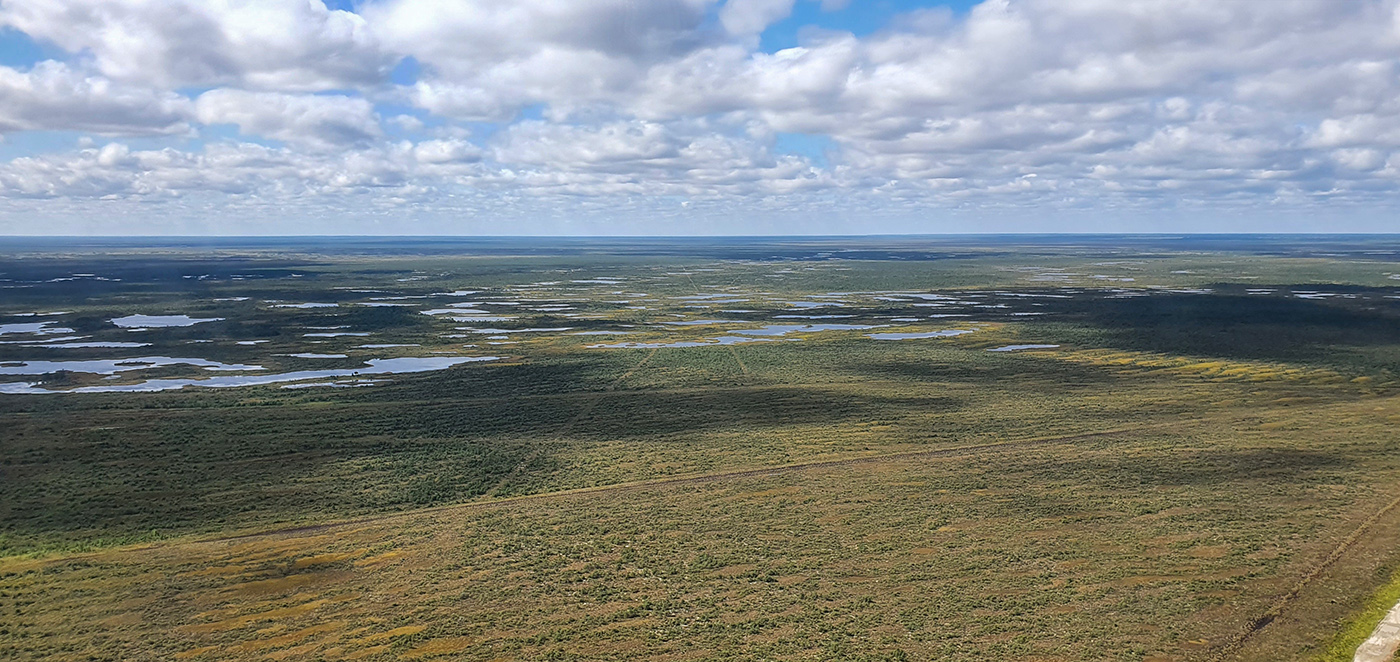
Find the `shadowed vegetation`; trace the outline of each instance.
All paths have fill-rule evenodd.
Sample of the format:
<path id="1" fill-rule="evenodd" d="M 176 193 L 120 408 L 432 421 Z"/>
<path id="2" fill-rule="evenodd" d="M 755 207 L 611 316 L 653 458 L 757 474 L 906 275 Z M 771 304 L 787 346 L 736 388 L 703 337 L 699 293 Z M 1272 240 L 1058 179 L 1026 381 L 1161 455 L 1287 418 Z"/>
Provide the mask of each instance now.
<path id="1" fill-rule="evenodd" d="M 337 239 L 318 249 L 287 243 L 168 245 L 20 243 L 1 263 L 0 324 L 24 325 L 0 340 L 0 388 L 58 390 L 0 398 L 0 656 L 9 659 L 589 659 L 1292 660 L 1332 654 L 1368 619 L 1400 559 L 1394 539 L 1400 471 L 1400 279 L 1389 239 L 1084 239 L 627 240 L 387 242 Z M 71 387 L 150 386 L 154 380 L 368 368 L 370 360 L 495 357 L 429 372 L 346 376 L 234 388 L 76 394 Z M 129 332 L 109 320 L 134 313 L 222 320 Z M 27 361 L 115 361 L 122 370 L 82 367 L 25 375 Z M 235 365 L 140 365 L 141 357 L 181 357 Z M 868 333 L 961 333 L 954 336 L 878 341 Z"/>

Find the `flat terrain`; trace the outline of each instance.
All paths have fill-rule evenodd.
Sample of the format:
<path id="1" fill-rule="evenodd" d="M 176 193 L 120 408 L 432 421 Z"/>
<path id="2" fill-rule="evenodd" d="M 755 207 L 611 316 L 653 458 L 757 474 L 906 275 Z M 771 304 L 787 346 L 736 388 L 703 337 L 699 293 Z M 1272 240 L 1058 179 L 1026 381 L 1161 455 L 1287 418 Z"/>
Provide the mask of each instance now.
<path id="1" fill-rule="evenodd" d="M 18 659 L 430 659 L 1283 660 L 1346 659 L 1386 611 L 1400 559 L 1400 241 L 1383 238 L 1091 238 L 327 241 L 188 244 L 14 242 L 0 260 L 0 642 L 0 657 Z"/>

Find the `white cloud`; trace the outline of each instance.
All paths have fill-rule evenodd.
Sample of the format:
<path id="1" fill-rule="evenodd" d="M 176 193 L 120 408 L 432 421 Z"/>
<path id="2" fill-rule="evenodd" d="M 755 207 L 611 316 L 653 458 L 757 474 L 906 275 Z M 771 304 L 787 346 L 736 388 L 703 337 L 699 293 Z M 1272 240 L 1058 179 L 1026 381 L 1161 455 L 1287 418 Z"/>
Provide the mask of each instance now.
<path id="1" fill-rule="evenodd" d="M 628 0 L 523 0 L 519 2 L 498 2 L 494 0 L 388 0 L 362 8 L 384 41 L 398 52 L 410 53 L 425 63 L 462 73 L 460 69 L 518 59 L 549 48 L 579 52 L 594 52 L 617 57 L 652 58 L 684 50 L 697 41 L 696 31 L 714 0 L 655 0 L 647 2 Z"/>
<path id="2" fill-rule="evenodd" d="M 661 61 L 697 47 L 701 40 L 698 32 L 714 0 L 526 0 L 500 3 L 494 0 L 385 0 L 362 9 L 387 47 L 399 53 L 410 54 L 429 68 L 413 95 L 419 106 L 440 114 L 469 119 L 505 119 L 522 106 L 538 103 L 563 105 L 612 100 L 619 91 L 628 88 L 650 63 Z"/>
<path id="3" fill-rule="evenodd" d="M 230 194 L 283 198 L 309 193 L 338 192 L 362 188 L 397 188 L 405 185 L 407 167 L 400 151 L 390 149 L 312 154 L 246 143 L 212 144 L 197 153 L 172 149 L 132 150 L 122 143 L 111 143 L 70 153 L 16 159 L 0 167 L 0 191 L 14 196 L 88 198 L 109 196 L 161 198 L 213 191 Z"/>
<path id="4" fill-rule="evenodd" d="M 719 17 L 722 26 L 732 35 L 743 36 L 758 35 L 771 24 L 790 15 L 796 0 L 728 0 L 720 10 Z"/>
<path id="5" fill-rule="evenodd" d="M 187 132 L 192 107 L 187 99 L 170 92 L 124 86 L 100 77 L 85 75 L 57 62 L 46 61 L 24 72 L 0 66 L 0 133 L 27 130 L 57 130 L 84 131 L 102 134 L 166 134 Z"/>
<path id="6" fill-rule="evenodd" d="M 195 103 L 198 120 L 206 125 L 235 124 L 245 135 L 259 136 L 321 149 L 364 146 L 383 135 L 372 104 L 365 99 L 342 96 L 300 95 L 266 92 L 250 92 L 228 89 L 216 89 L 200 95 Z"/>
<path id="7" fill-rule="evenodd" d="M 1400 0 L 987 0 L 965 15 L 929 9 L 900 16 L 884 31 L 861 36 L 839 31 L 802 31 L 799 46 L 770 54 L 756 50 L 761 31 L 791 14 L 796 0 L 377 0 L 359 5 L 361 15 L 327 10 L 319 0 L 0 0 L 0 21 L 73 53 L 67 64 L 46 63 L 27 71 L 0 68 L 0 131 L 60 129 L 108 134 L 181 134 L 192 124 L 236 124 L 244 137 L 279 140 L 283 149 L 231 143 L 192 151 L 108 147 L 18 159 L 0 167 L 0 196 L 183 198 L 204 190 L 239 199 L 295 201 L 297 195 L 352 191 L 402 204 L 501 211 L 522 201 L 569 200 L 580 209 L 665 215 L 684 198 L 687 211 L 805 215 L 842 208 L 854 215 L 925 215 L 930 210 L 1113 210 L 1292 208 L 1394 206 L 1400 170 Z M 388 66 L 409 55 L 423 67 L 415 85 L 393 86 L 384 80 Z M 784 154 L 778 146 L 804 142 L 822 157 Z M 191 101 L 176 91 L 186 86 L 214 87 Z M 379 114 L 398 129 L 385 136 Z"/>
<path id="8" fill-rule="evenodd" d="M 659 124 L 638 121 L 608 124 L 598 127 L 569 126 L 536 121 L 528 121 L 514 125 L 509 129 L 496 153 L 499 160 L 510 163 L 557 167 L 610 167 L 614 164 L 627 164 L 631 168 L 640 162 L 652 162 L 678 157 L 682 144 Z"/>
<path id="9" fill-rule="evenodd" d="M 395 126 L 404 131 L 412 133 L 422 131 L 426 126 L 422 120 L 412 115 L 401 114 L 391 117 L 388 121 Z"/>
<path id="10" fill-rule="evenodd" d="M 451 164 L 474 163 L 479 162 L 483 156 L 482 150 L 474 144 L 462 139 L 425 140 L 413 146 L 413 154 L 416 161 L 421 164 Z"/>
<path id="11" fill-rule="evenodd" d="M 9 26 L 75 54 L 90 53 L 97 69 L 114 80 L 172 87 L 180 86 L 234 85 L 287 90 L 310 90 L 376 84 L 384 79 L 394 59 L 380 51 L 364 19 L 354 13 L 328 10 L 321 0 L 7 0 L 0 4 L 0 26 Z"/>
<path id="12" fill-rule="evenodd" d="M 169 198 L 214 191 L 234 196 L 292 200 L 301 195 L 372 191 L 428 202 L 474 190 L 490 190 L 502 195 L 593 197 L 606 206 L 609 195 L 678 196 L 734 200 L 832 188 L 833 176 L 799 157 L 772 154 L 768 146 L 739 135 L 727 135 L 700 127 L 675 127 L 639 122 L 624 122 L 592 127 L 529 122 L 509 128 L 488 153 L 473 143 L 459 138 L 390 143 L 352 149 L 307 151 L 291 147 L 276 148 L 246 143 L 215 143 L 199 151 L 133 150 L 118 142 L 68 153 L 16 159 L 0 167 L 0 196 L 44 198 Z"/>

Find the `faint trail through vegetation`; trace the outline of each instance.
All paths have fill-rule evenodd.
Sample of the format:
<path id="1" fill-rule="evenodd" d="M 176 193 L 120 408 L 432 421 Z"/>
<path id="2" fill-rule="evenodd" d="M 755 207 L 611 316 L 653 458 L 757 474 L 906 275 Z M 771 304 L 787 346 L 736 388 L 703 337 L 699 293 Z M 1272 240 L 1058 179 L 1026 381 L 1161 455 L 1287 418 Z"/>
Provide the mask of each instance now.
<path id="1" fill-rule="evenodd" d="M 338 527 L 362 525 L 415 515 L 460 510 L 476 510 L 515 502 L 608 492 L 621 492 L 689 484 L 698 484 L 760 476 L 777 476 L 816 469 L 871 464 L 923 458 L 952 457 L 979 452 L 1057 444 L 1166 428 L 1177 428 L 1181 424 L 1172 422 L 1087 433 L 989 443 L 916 451 L 807 462 L 751 469 L 624 483 L 476 501 L 306 526 L 262 531 L 183 542 L 218 542 L 269 536 L 309 533 Z M 155 543 L 147 547 L 160 547 L 179 543 Z"/>
<path id="2" fill-rule="evenodd" d="M 576 415 L 566 422 L 548 441 L 560 440 L 581 420 L 590 413 L 604 397 L 646 364 L 656 353 L 659 349 L 653 349 L 638 363 L 611 383 L 603 390 L 593 394 Z M 509 472 L 498 481 L 493 487 L 482 495 L 488 498 L 493 497 L 536 459 L 542 451 L 541 447 L 530 452 Z"/>
<path id="3" fill-rule="evenodd" d="M 1243 632 L 1220 648 L 1215 660 L 1223 660 L 1232 653 L 1237 651 L 1252 637 L 1273 622 L 1299 595 L 1308 586 L 1326 570 L 1333 565 L 1379 520 L 1400 505 L 1400 497 L 1397 497 L 1366 519 L 1350 534 L 1326 557 L 1299 580 L 1293 588 L 1282 596 L 1263 614 L 1251 621 Z"/>
<path id="4" fill-rule="evenodd" d="M 738 355 L 736 349 L 731 345 L 726 345 L 726 347 L 740 367 L 743 374 L 749 376 L 750 372 Z"/>

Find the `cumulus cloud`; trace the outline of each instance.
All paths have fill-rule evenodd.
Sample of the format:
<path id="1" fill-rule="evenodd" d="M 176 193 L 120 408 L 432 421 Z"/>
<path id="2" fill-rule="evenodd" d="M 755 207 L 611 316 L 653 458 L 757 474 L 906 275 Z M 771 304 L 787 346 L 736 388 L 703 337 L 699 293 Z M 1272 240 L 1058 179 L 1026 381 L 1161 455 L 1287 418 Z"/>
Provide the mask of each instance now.
<path id="1" fill-rule="evenodd" d="M 514 125 L 498 140 L 494 154 L 496 163 L 522 177 L 521 184 L 546 192 L 597 195 L 625 192 L 632 194 L 738 198 L 830 188 L 834 183 L 831 176 L 803 157 L 775 154 L 766 142 L 704 126 L 668 125 L 639 121 L 616 122 L 595 126 L 562 125 L 531 121 Z"/>
<path id="2" fill-rule="evenodd" d="M 71 53 L 68 62 L 0 70 L 0 131 L 59 129 L 115 135 L 184 134 L 194 125 L 236 125 L 244 138 L 276 140 L 281 148 L 231 142 L 202 149 L 135 150 L 113 147 L 28 157 L 0 166 L 0 196 L 153 198 L 201 191 L 262 199 L 354 190 L 426 206 L 521 198 L 636 211 L 644 198 L 663 206 L 680 199 L 766 213 L 787 209 L 797 218 L 840 200 L 855 212 L 922 215 L 926 209 L 1147 210 L 1196 205 L 1212 209 L 1392 204 L 1400 179 L 1400 0 L 1174 0 L 985 0 L 963 16 L 938 8 L 909 12 L 873 34 L 803 30 L 798 46 L 771 53 L 758 49 L 763 30 L 792 15 L 796 0 L 374 0 L 357 5 L 357 13 L 330 10 L 319 0 L 0 0 L 0 22 Z M 387 82 L 388 69 L 407 56 L 419 65 L 417 80 L 400 86 Z M 822 157 L 785 150 L 793 141 L 821 145 Z"/>
<path id="3" fill-rule="evenodd" d="M 581 166 L 608 167 L 612 164 L 634 164 L 676 158 L 682 145 L 660 124 L 637 121 L 607 124 L 600 127 L 569 126 L 529 120 L 512 126 L 497 151 L 497 158 L 504 162 L 559 167 L 576 167 Z"/>
<path id="4" fill-rule="evenodd" d="M 826 34 L 800 47 L 772 54 L 747 52 L 735 46 L 712 46 L 655 66 L 630 102 L 632 111 L 655 120 L 705 113 L 736 113 L 759 119 L 774 130 L 830 136 L 862 182 L 921 190 L 1004 195 L 1040 191 L 1042 201 L 1072 195 L 1088 202 L 1114 191 L 1178 191 L 1178 195 L 1207 197 L 1235 190 L 1271 196 L 1322 190 L 1334 193 L 1366 187 L 1330 164 L 1384 178 L 1397 110 L 1395 2 L 1335 3 L 1305 0 L 1278 3 L 1114 0 L 987 0 L 959 22 L 930 11 L 912 16 L 900 27 L 862 39 L 846 34 Z M 1327 153 L 1312 148 L 1346 148 Z"/>
<path id="5" fill-rule="evenodd" d="M 0 167 L 0 191 L 18 197 L 140 197 L 161 198 L 213 191 L 231 194 L 248 194 L 279 199 L 317 193 L 341 193 L 358 189 L 412 189 L 407 180 L 409 161 L 403 145 L 338 153 L 309 153 L 248 143 L 214 143 L 199 151 L 183 151 L 169 148 L 156 150 L 133 150 L 121 143 L 111 143 L 70 153 L 18 158 Z"/>
<path id="6" fill-rule="evenodd" d="M 734 35 L 743 36 L 757 35 L 771 24 L 788 16 L 793 8 L 796 0 L 730 0 L 720 9 L 719 19 L 725 30 Z"/>
<path id="7" fill-rule="evenodd" d="M 427 140 L 414 145 L 412 151 L 415 161 L 420 164 L 440 165 L 445 164 L 464 164 L 480 162 L 483 156 L 483 150 L 474 144 L 462 139 L 444 139 L 440 140 Z"/>
<path id="8" fill-rule="evenodd" d="M 350 12 L 329 10 L 320 0 L 8 0 L 0 4 L 0 26 L 8 26 L 77 54 L 90 53 L 98 70 L 111 79 L 169 87 L 227 85 L 289 90 L 307 90 L 376 84 L 385 78 L 395 59 L 380 50 L 364 18 Z"/>
<path id="9" fill-rule="evenodd" d="M 257 136 L 324 149 L 364 146 L 382 136 L 377 114 L 368 100 L 343 96 L 300 95 L 266 92 L 251 92 L 229 89 L 216 89 L 200 95 L 195 102 L 196 116 L 205 125 L 234 124 L 246 135 Z"/>
<path id="10" fill-rule="evenodd" d="M 402 52 L 411 52 L 422 61 L 448 68 L 467 67 L 490 64 L 552 48 L 625 57 L 655 57 L 683 50 L 698 40 L 694 32 L 715 0 L 655 0 L 647 3 L 630 0 L 528 0 L 506 3 L 489 0 L 386 0 L 363 9 L 387 44 Z"/>
<path id="11" fill-rule="evenodd" d="M 388 49 L 412 56 L 430 69 L 413 93 L 419 105 L 436 113 L 467 119 L 504 119 L 523 105 L 542 103 L 561 105 L 609 101 L 621 90 L 628 88 L 646 67 L 697 47 L 702 40 L 698 32 L 714 0 L 529 0 L 505 3 L 492 0 L 390 0 L 366 6 L 363 11 Z"/>
<path id="12" fill-rule="evenodd" d="M 55 130 L 84 131 L 101 134 L 167 134 L 188 132 L 192 107 L 187 99 L 171 92 L 124 86 L 101 77 L 86 75 L 60 63 L 47 61 L 26 72 L 0 66 L 0 133 L 27 130 Z"/>
<path id="13" fill-rule="evenodd" d="M 200 150 L 133 150 L 120 142 L 65 153 L 17 159 L 0 167 L 0 196 L 39 198 L 169 198 L 210 191 L 288 201 L 304 195 L 371 191 L 426 202 L 444 194 L 489 190 L 501 195 L 586 196 L 604 200 L 613 195 L 672 196 L 734 200 L 834 188 L 833 176 L 801 157 L 773 153 L 768 143 L 697 126 L 671 126 L 641 122 L 619 122 L 599 126 L 563 126 L 542 122 L 523 122 L 493 139 L 490 151 L 461 138 L 378 143 L 358 148 L 312 151 L 247 143 L 214 143 Z"/>

